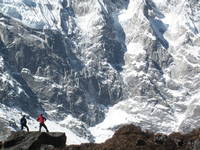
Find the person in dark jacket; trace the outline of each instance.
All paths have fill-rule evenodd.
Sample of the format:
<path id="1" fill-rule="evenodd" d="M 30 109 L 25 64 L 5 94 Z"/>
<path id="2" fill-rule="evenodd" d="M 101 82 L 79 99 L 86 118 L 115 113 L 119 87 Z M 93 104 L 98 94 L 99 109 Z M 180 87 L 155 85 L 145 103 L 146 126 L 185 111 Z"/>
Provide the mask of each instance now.
<path id="1" fill-rule="evenodd" d="M 21 128 L 22 131 L 24 127 L 26 128 L 29 133 L 29 127 L 28 129 L 26 117 L 24 114 L 23 116 L 20 120 Z"/>
<path id="2" fill-rule="evenodd" d="M 40 124 L 39 125 L 39 132 L 41 132 L 41 128 L 44 127 L 46 130 L 46 132 L 49 132 L 47 128 L 47 127 L 44 122 L 46 121 L 46 118 L 42 115 L 44 114 L 40 114 L 37 119 L 37 120 Z"/>

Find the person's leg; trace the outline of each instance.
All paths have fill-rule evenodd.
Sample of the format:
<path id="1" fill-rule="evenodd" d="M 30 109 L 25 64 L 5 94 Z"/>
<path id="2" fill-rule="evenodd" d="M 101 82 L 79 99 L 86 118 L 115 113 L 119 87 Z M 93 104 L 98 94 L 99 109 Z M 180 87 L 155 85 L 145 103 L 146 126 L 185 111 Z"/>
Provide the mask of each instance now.
<path id="1" fill-rule="evenodd" d="M 46 132 L 49 132 L 46 125 L 43 123 L 42 125 L 46 130 Z"/>
<path id="2" fill-rule="evenodd" d="M 40 122 L 39 127 L 39 132 L 41 132 L 41 130 L 42 124 Z"/>
<path id="3" fill-rule="evenodd" d="M 27 125 L 25 125 L 25 126 L 27 130 L 28 133 L 29 131 L 29 129 Z"/>
<path id="4" fill-rule="evenodd" d="M 23 130 L 23 125 L 21 123 L 21 130 Z"/>

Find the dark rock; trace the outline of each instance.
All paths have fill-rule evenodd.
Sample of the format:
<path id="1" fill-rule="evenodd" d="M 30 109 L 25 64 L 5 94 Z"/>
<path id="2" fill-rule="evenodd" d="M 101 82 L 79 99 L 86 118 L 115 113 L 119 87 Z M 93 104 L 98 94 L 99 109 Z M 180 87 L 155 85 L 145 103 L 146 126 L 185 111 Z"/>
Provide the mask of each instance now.
<path id="1" fill-rule="evenodd" d="M 66 138 L 65 133 L 54 133 L 36 132 L 27 132 L 19 131 L 21 132 L 16 132 L 11 135 L 7 140 L 2 143 L 1 144 L 1 148 L 3 148 L 6 150 L 17 150 L 21 149 L 26 150 L 40 150 L 42 146 L 43 147 L 51 147 L 53 146 L 55 148 L 64 147 L 66 142 Z M 50 145 L 52 146 L 49 146 Z"/>
<path id="2" fill-rule="evenodd" d="M 154 138 L 155 143 L 160 144 L 164 144 L 167 140 L 168 137 L 166 135 L 162 134 L 156 134 Z"/>
<path id="3" fill-rule="evenodd" d="M 144 140 L 140 139 L 138 139 L 136 143 L 136 146 L 142 146 L 146 145 L 146 142 Z"/>
<path id="4" fill-rule="evenodd" d="M 198 139 L 194 141 L 194 146 L 193 144 L 192 150 L 200 150 L 200 139 Z"/>
<path id="5" fill-rule="evenodd" d="M 174 141 L 177 146 L 178 147 L 182 147 L 184 144 L 184 137 L 179 133 L 172 133 L 170 136 L 170 138 Z"/>

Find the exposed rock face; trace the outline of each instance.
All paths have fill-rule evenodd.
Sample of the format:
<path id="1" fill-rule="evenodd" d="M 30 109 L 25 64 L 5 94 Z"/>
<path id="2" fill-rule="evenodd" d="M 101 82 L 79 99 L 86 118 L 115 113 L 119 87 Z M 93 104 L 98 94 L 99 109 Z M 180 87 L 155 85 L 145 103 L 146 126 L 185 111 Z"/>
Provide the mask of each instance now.
<path id="1" fill-rule="evenodd" d="M 43 133 L 37 132 L 28 132 L 30 133 L 24 132 L 15 132 L 17 133 L 12 133 L 12 135 L 8 137 L 8 139 L 0 144 L 1 149 L 10 150 L 15 150 L 19 149 L 28 150 L 38 150 L 50 147 L 52 148 L 64 147 L 66 142 L 66 138 L 65 133 L 47 133 L 41 132 Z"/>
<path id="2" fill-rule="evenodd" d="M 134 123 L 147 129 L 169 133 L 175 130 L 186 132 L 200 125 L 199 97 L 200 85 L 199 79 L 200 69 L 200 38 L 199 34 L 200 28 L 200 1 L 180 0 L 119 0 L 115 1 L 101 0 L 44 0 L 0 0 L 0 46 L 0 106 L 24 112 L 35 118 L 38 113 L 42 112 L 51 120 L 63 121 L 69 114 L 85 123 L 83 129 L 87 131 L 87 127 L 96 125 L 104 120 L 107 108 L 114 105 L 116 109 L 127 114 L 127 117 L 118 117 L 119 123 L 103 126 L 103 128 L 113 132 L 116 126 L 126 123 Z M 79 133 L 90 135 L 89 131 L 85 132 L 79 128 Z M 137 140 L 139 145 L 144 144 L 142 140 Z M 2 118 L 7 119 L 3 114 Z"/>
<path id="3" fill-rule="evenodd" d="M 6 82 L 1 84 L 2 88 L 1 101 L 9 107 L 16 106 L 20 107 L 23 111 L 28 112 L 31 116 L 35 116 L 38 112 L 56 110 L 55 114 L 48 116 L 54 119 L 62 119 L 66 114 L 71 114 L 90 125 L 93 125 L 99 122 L 105 117 L 101 105 L 107 105 L 114 104 L 122 98 L 122 84 L 120 76 L 115 69 L 110 67 L 108 62 L 103 65 L 103 61 L 95 61 L 91 62 L 92 67 L 85 64 L 81 59 L 84 59 L 84 55 L 79 55 L 79 51 L 75 52 L 76 47 L 70 38 L 64 35 L 58 31 L 46 30 L 45 31 L 32 29 L 21 24 L 1 14 L 1 20 L 2 24 L 0 25 L 1 45 L 1 56 L 2 62 L 6 64 L 2 69 L 2 76 L 6 72 L 9 79 L 14 81 L 13 85 L 14 87 Z M 110 63 L 115 66 L 120 63 L 114 61 L 119 59 L 115 55 L 114 58 L 109 58 Z M 115 49 L 115 48 L 107 48 L 106 53 Z M 100 59 L 104 59 L 104 56 L 96 55 Z M 111 78 L 115 78 L 109 84 L 108 80 Z M 11 94 L 5 92 L 13 90 L 11 99 Z M 105 38 L 105 43 L 109 42 Z M 104 55 L 110 57 L 107 53 Z M 32 107 L 38 109 L 29 109 Z M 71 38 L 75 38 L 73 35 Z M 94 50 L 99 50 L 95 48 Z"/>

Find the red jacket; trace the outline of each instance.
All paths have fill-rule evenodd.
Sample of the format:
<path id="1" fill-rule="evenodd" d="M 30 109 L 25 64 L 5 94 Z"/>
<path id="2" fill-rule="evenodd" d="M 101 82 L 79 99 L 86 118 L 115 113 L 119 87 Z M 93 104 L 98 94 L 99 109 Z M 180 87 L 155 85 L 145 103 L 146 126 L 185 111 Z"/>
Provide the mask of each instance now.
<path id="1" fill-rule="evenodd" d="M 46 118 L 41 115 L 37 118 L 37 120 L 38 122 L 43 123 L 46 121 Z"/>

